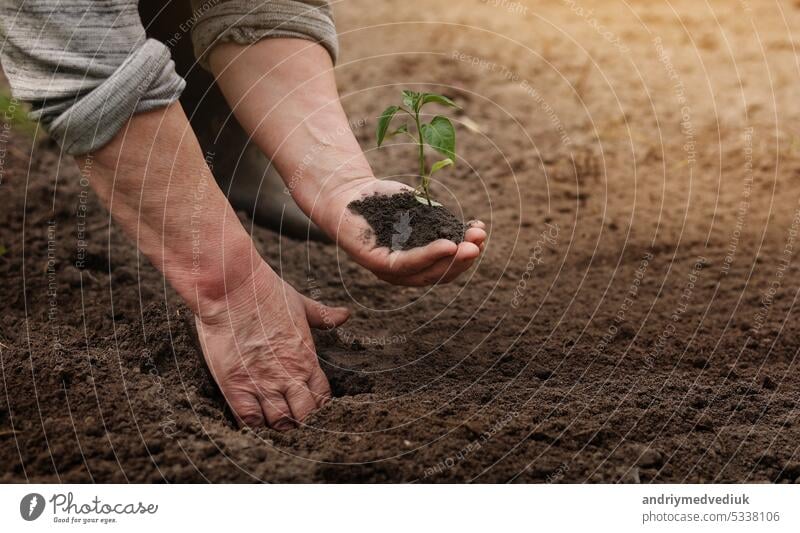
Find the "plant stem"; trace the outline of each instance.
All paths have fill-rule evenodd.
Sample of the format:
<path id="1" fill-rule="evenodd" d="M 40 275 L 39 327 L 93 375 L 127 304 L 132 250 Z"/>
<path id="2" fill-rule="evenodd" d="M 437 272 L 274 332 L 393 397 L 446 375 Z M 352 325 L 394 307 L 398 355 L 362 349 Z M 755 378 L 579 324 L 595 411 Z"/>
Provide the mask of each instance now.
<path id="1" fill-rule="evenodd" d="M 421 130 L 421 126 L 419 118 L 419 111 L 415 111 L 415 121 L 419 139 L 418 138 L 419 154 L 419 172 L 423 191 L 425 195 L 428 205 L 432 207 L 428 189 L 428 181 L 425 168 L 424 147 L 424 143 Z"/>

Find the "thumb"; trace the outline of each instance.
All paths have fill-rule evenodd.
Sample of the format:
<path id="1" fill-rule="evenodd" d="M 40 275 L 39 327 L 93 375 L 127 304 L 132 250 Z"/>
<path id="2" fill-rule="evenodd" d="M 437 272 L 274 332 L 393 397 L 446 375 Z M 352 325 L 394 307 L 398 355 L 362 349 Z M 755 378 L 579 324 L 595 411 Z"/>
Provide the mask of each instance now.
<path id="1" fill-rule="evenodd" d="M 308 322 L 311 327 L 322 329 L 331 329 L 339 326 L 345 322 L 350 316 L 350 311 L 344 307 L 330 307 L 309 298 L 303 296 L 304 305 Z"/>

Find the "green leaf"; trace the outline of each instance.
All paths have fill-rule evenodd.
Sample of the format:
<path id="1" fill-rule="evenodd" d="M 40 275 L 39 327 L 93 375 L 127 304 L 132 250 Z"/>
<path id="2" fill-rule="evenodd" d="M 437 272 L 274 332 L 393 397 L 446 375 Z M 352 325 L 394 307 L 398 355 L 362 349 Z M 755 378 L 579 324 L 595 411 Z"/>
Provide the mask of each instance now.
<path id="1" fill-rule="evenodd" d="M 455 159 L 455 130 L 450 120 L 442 116 L 435 116 L 430 123 L 421 125 L 421 130 L 424 141 L 430 146 L 439 152 L 451 159 Z"/>
<path id="2" fill-rule="evenodd" d="M 0 256 L 4 256 L 7 252 L 8 251 L 6 247 L 4 245 L 0 244 Z"/>
<path id="3" fill-rule="evenodd" d="M 416 106 L 422 94 L 413 91 L 407 90 L 403 90 L 402 93 L 403 99 L 403 103 L 405 106 L 415 110 L 417 110 Z"/>
<path id="4" fill-rule="evenodd" d="M 449 98 L 445 96 L 433 93 L 423 93 L 419 101 L 419 110 L 427 103 L 436 103 L 450 107 L 460 109 L 460 107 L 456 104 Z"/>
<path id="5" fill-rule="evenodd" d="M 400 127 L 393 131 L 388 134 L 387 137 L 392 137 L 399 134 L 404 133 L 408 133 L 408 127 L 407 123 L 400 126 Z"/>
<path id="6" fill-rule="evenodd" d="M 447 158 L 437 162 L 432 165 L 429 176 L 441 169 L 448 166 L 454 165 L 453 159 Z"/>
<path id="7" fill-rule="evenodd" d="M 387 130 L 392 119 L 399 109 L 399 106 L 391 106 L 386 108 L 380 117 L 378 123 L 376 135 L 377 139 L 377 145 L 381 146 L 385 137 Z"/>
<path id="8" fill-rule="evenodd" d="M 415 199 L 419 202 L 427 206 L 429 205 L 428 199 L 425 196 L 421 195 L 415 195 Z M 439 207 L 443 205 L 433 200 L 430 200 L 430 206 Z"/>

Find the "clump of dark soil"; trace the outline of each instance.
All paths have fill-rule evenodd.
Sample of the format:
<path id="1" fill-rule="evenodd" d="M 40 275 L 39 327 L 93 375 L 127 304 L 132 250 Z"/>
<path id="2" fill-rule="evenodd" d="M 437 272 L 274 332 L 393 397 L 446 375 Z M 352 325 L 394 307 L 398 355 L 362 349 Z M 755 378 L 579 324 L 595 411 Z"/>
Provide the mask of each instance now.
<path id="1" fill-rule="evenodd" d="M 418 201 L 412 192 L 405 192 L 389 196 L 376 194 L 347 204 L 349 209 L 365 218 L 372 229 L 379 247 L 388 247 L 394 250 L 405 250 L 424 246 L 438 239 L 449 239 L 457 244 L 463 241 L 466 225 L 443 206 L 429 206 Z"/>

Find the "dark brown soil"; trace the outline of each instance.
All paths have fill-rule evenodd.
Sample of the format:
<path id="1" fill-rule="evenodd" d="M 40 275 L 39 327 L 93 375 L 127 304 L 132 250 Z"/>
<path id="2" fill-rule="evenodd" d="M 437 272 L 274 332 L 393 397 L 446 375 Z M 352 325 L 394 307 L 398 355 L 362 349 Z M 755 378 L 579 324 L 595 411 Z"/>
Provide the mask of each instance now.
<path id="1" fill-rule="evenodd" d="M 372 229 L 378 247 L 387 247 L 393 250 L 406 250 L 423 246 L 439 239 L 448 239 L 458 244 L 464 240 L 465 225 L 443 206 L 425 205 L 418 201 L 412 191 L 388 196 L 375 194 L 348 204 L 348 208 L 365 219 Z"/>
<path id="2" fill-rule="evenodd" d="M 336 334 L 318 335 L 316 345 L 337 397 L 308 421 L 308 427 L 281 434 L 270 430 L 242 431 L 234 427 L 191 339 L 186 310 L 156 271 L 145 263 L 79 181 L 79 172 L 53 148 L 12 132 L 2 163 L 0 292 L 0 481 L 197 481 L 760 482 L 794 482 L 800 475 L 800 324 L 796 307 L 800 284 L 797 232 L 800 227 L 800 171 L 797 39 L 788 29 L 800 27 L 800 10 L 795 4 L 753 1 L 750 13 L 731 1 L 591 2 L 605 36 L 562 1 L 524 2 L 526 14 L 488 3 L 347 1 L 336 5 L 342 52 L 337 70 L 344 103 L 363 147 L 373 146 L 374 119 L 403 86 L 456 95 L 478 132 L 458 124 L 462 163 L 436 186 L 487 222 L 490 234 L 481 263 L 455 283 L 427 290 L 384 285 L 329 245 L 296 243 L 255 227 L 253 238 L 267 260 L 300 291 L 354 310 L 354 317 Z M 379 176 L 402 175 L 409 157 L 401 148 L 367 152 Z M 617 35 L 626 50 L 605 40 Z"/>

